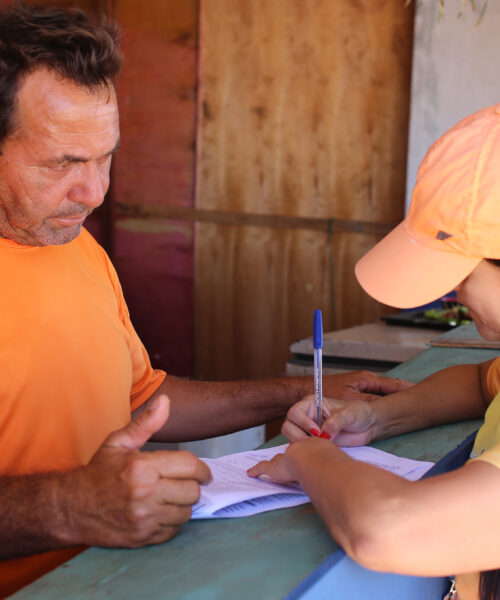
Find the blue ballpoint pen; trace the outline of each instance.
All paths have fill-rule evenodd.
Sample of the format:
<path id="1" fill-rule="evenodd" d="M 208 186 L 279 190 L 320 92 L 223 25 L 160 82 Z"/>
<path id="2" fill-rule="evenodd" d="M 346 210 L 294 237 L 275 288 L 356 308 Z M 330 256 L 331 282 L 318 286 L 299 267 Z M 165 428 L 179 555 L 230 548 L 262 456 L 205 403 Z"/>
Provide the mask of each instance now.
<path id="1" fill-rule="evenodd" d="M 314 380 L 316 403 L 316 420 L 319 428 L 322 424 L 322 404 L 323 398 L 322 375 L 322 359 L 323 337 L 322 315 L 321 310 L 317 309 L 314 311 L 313 328 L 313 338 L 314 360 Z"/>

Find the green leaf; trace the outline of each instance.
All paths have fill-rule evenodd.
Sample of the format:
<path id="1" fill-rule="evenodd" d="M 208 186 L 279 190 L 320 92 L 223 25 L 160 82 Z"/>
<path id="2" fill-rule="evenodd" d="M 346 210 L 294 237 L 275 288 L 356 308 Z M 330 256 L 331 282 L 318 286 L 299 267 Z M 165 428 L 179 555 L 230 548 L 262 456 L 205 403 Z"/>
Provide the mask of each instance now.
<path id="1" fill-rule="evenodd" d="M 438 14 L 438 18 L 439 20 L 443 18 L 444 16 L 444 11 L 445 7 L 444 0 L 439 0 Z"/>
<path id="2" fill-rule="evenodd" d="M 486 11 L 487 6 L 487 2 L 486 0 L 482 8 L 475 26 L 477 27 L 481 22 L 483 18 Z"/>

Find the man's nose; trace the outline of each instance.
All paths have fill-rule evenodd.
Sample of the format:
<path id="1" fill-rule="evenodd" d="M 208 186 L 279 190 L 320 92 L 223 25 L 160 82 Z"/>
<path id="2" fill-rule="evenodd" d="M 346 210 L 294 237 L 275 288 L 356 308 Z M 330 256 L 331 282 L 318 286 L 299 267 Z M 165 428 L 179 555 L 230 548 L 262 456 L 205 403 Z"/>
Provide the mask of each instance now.
<path id="1" fill-rule="evenodd" d="M 98 207 L 103 201 L 109 185 L 109 171 L 102 169 L 94 160 L 79 164 L 78 177 L 73 183 L 69 191 L 68 196 L 71 201 L 83 204 L 92 209 Z"/>

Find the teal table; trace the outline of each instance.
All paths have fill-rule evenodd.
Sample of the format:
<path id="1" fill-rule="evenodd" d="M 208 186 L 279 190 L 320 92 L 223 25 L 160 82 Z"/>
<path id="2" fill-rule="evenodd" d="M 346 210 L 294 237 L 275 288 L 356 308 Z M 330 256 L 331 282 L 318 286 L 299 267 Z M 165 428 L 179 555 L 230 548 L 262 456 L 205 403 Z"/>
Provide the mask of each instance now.
<path id="1" fill-rule="evenodd" d="M 14 595 L 15 600 L 94 599 L 137 599 L 214 600 L 235 598 L 239 600 L 295 598 L 320 600 L 330 598 L 337 600 L 422 600 L 440 599 L 445 580 L 441 578 L 419 578 L 377 573 L 362 568 L 349 559 L 330 537 L 311 504 L 284 509 L 240 519 L 193 521 L 185 525 L 179 535 L 167 544 L 134 550 L 116 550 L 91 548 Z M 375 447 L 406 457 L 437 462 L 480 425 L 477 420 L 437 427 L 375 443 Z M 500 355 L 500 351 L 492 349 L 432 348 L 390 371 L 389 375 L 416 381 L 444 367 L 461 363 L 478 363 Z M 453 336 L 461 335 L 455 331 L 444 335 Z M 284 441 L 278 438 L 271 443 Z"/>

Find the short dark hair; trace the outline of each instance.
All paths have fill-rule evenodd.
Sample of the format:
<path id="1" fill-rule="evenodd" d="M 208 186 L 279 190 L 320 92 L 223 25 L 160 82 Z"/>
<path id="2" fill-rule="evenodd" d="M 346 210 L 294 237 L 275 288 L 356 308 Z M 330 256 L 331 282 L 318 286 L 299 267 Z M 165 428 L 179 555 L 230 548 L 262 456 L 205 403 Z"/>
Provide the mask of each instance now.
<path id="1" fill-rule="evenodd" d="M 120 46 L 120 34 L 117 24 L 104 17 L 93 19 L 77 8 L 65 9 L 28 6 L 19 1 L 12 5 L 0 9 L 0 150 L 3 142 L 12 132 L 15 127 L 15 112 L 17 92 L 23 77 L 39 68 L 46 68 L 92 91 L 113 83 L 121 68 L 123 61 L 123 57 Z"/>
<path id="2" fill-rule="evenodd" d="M 485 571 L 480 574 L 479 596 L 480 600 L 498 600 L 500 597 L 500 570 L 496 569 L 497 570 Z"/>

